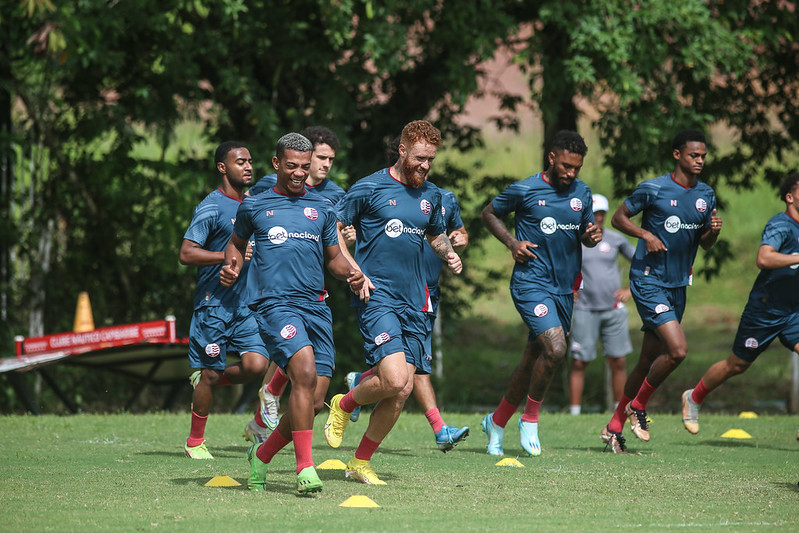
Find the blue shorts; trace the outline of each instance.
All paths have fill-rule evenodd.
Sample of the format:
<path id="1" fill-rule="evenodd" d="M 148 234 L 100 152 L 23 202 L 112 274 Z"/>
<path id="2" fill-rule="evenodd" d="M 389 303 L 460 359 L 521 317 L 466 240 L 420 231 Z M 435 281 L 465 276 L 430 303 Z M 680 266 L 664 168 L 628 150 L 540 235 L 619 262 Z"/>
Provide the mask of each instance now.
<path id="1" fill-rule="evenodd" d="M 438 306 L 440 298 L 440 290 L 436 284 L 434 289 L 430 286 L 430 298 L 432 305 L 433 312 L 425 313 L 427 320 L 427 329 L 423 345 L 424 353 L 422 368 L 418 368 L 416 373 L 425 374 L 430 374 L 432 370 L 432 360 L 433 356 L 432 343 L 433 332 L 436 319 Z"/>
<path id="2" fill-rule="evenodd" d="M 332 313 L 325 303 L 319 303 L 309 303 L 297 308 L 296 304 L 274 303 L 264 303 L 258 306 L 257 320 L 265 343 L 273 361 L 285 370 L 291 357 L 305 346 L 312 346 L 318 376 L 332 377 L 335 364 L 335 349 L 332 328 Z"/>
<path id="3" fill-rule="evenodd" d="M 370 303 L 364 304 L 359 302 L 356 306 L 357 316 L 360 330 L 364 339 L 365 359 L 368 366 L 373 366 L 388 355 L 399 352 L 403 352 L 407 362 L 422 370 L 430 368 L 430 362 L 425 355 L 424 344 L 429 326 L 429 320 L 425 312 L 413 310 L 406 307 L 398 308 Z"/>
<path id="4" fill-rule="evenodd" d="M 680 323 L 684 313 L 686 302 L 686 286 L 673 288 L 663 287 L 647 283 L 638 283 L 631 280 L 630 287 L 632 295 L 643 324 L 641 328 L 642 331 L 653 330 L 667 322 L 675 320 Z"/>
<path id="5" fill-rule="evenodd" d="M 194 311 L 191 322 L 190 331 L 189 361 L 191 368 L 205 368 L 219 370 L 223 370 L 227 367 L 226 356 L 228 351 L 241 353 L 254 352 L 268 358 L 268 353 L 259 332 L 259 328 L 254 314 L 250 309 L 243 307 L 232 309 L 218 306 L 216 307 L 203 307 Z"/>
<path id="6" fill-rule="evenodd" d="M 573 294 L 561 295 L 539 290 L 526 292 L 520 295 L 515 291 L 511 290 L 513 301 L 522 319 L 529 329 L 528 341 L 532 341 L 547 330 L 556 327 L 562 327 L 565 335 L 570 331 L 573 306 Z"/>
<path id="7" fill-rule="evenodd" d="M 795 350 L 799 340 L 799 312 L 787 313 L 776 313 L 770 308 L 760 302 L 750 300 L 742 313 L 732 350 L 735 355 L 748 362 L 753 362 L 761 353 L 767 349 L 774 339 L 778 337 L 783 345 L 791 350 Z"/>

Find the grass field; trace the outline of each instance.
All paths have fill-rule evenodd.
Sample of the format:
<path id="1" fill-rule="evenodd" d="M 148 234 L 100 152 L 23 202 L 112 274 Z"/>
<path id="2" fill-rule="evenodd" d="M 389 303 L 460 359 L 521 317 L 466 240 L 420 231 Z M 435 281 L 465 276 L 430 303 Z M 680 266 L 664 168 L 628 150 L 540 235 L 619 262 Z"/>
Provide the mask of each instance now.
<path id="1" fill-rule="evenodd" d="M 799 515 L 797 420 L 793 417 L 765 416 L 753 419 L 703 414 L 700 435 L 688 435 L 677 416 L 654 414 L 651 443 L 628 441 L 630 455 L 603 453 L 597 435 L 607 415 L 544 414 L 541 421 L 542 457 L 522 457 L 515 417 L 509 422 L 505 442 L 506 457 L 518 457 L 524 468 L 494 466 L 498 459 L 484 454 L 486 440 L 478 425 L 483 413 L 443 414 L 450 425 L 470 425 L 473 434 L 452 452 L 444 455 L 435 448 L 432 433 L 423 415 L 404 413 L 374 459 L 375 470 L 389 485 L 374 487 L 346 481 L 341 470 L 319 470 L 325 489 L 315 497 L 296 496 L 293 448 L 284 449 L 271 464 L 266 493 L 250 493 L 246 488 L 246 444 L 239 436 L 247 415 L 211 415 L 206 434 L 215 461 L 193 461 L 184 457 L 181 448 L 190 424 L 188 414 L 147 414 L 143 415 L 9 416 L 0 418 L 0 436 L 2 488 L 0 495 L 0 530 L 7 531 L 334 531 L 568 531 L 696 529 L 708 531 L 794 531 Z M 323 414 L 316 419 L 314 457 L 317 464 L 329 459 L 349 460 L 366 426 L 365 418 L 349 427 L 340 450 L 328 449 L 322 436 Z M 353 495 L 368 495 L 380 508 L 346 508 L 339 505 Z M 241 487 L 207 487 L 204 483 L 223 474 L 240 481 Z M 744 440 L 721 438 L 722 433 L 733 428 L 746 430 L 753 438 Z"/>

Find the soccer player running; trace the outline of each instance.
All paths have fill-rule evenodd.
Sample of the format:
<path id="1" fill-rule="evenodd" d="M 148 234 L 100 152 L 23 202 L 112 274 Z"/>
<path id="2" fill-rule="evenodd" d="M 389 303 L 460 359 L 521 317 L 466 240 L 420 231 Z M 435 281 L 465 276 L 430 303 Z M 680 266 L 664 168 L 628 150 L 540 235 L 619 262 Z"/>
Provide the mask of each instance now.
<path id="1" fill-rule="evenodd" d="M 437 315 L 441 293 L 439 280 L 445 262 L 437 255 L 430 246 L 424 246 L 424 270 L 431 302 L 431 311 L 427 314 L 428 326 L 424 344 L 425 355 L 423 361 L 424 368 L 415 370 L 413 394 L 423 411 L 433 431 L 437 447 L 445 454 L 469 436 L 469 427 L 460 428 L 446 425 L 440 413 L 430 375 L 432 368 L 432 336 Z M 446 189 L 440 188 L 442 199 L 442 215 L 454 250 L 460 254 L 468 244 L 468 235 L 460 214 L 460 206 L 454 193 Z M 399 158 L 398 148 L 401 138 L 397 136 L 390 142 L 387 152 L 389 165 L 393 165 Z M 371 374 L 371 369 L 363 373 L 357 372 L 348 373 L 346 379 L 348 388 L 352 389 L 365 377 Z M 350 414 L 350 421 L 355 422 L 359 419 L 360 405 Z"/>
<path id="2" fill-rule="evenodd" d="M 226 264 L 221 271 L 225 284 L 235 285 L 249 238 L 254 235 L 256 243 L 253 266 L 257 269 L 259 296 L 252 305 L 257 305 L 257 319 L 270 354 L 292 381 L 288 412 L 263 444 L 250 446 L 248 457 L 251 465 L 247 488 L 254 491 L 264 491 L 267 466 L 278 451 L 293 441 L 296 456 L 297 490 L 302 494 L 321 491 L 323 485 L 315 470 L 312 455 L 312 441 L 314 410 L 314 394 L 317 384 L 317 365 L 324 361 L 332 370 L 335 352 L 332 334 L 332 315 L 324 300 L 324 264 L 337 279 L 346 280 L 353 292 L 359 292 L 364 282 L 363 274 L 349 262 L 340 250 L 335 212 L 327 199 L 306 190 L 305 183 L 311 163 L 312 143 L 298 133 L 289 133 L 279 139 L 272 163 L 277 173 L 277 184 L 270 190 L 246 199 L 238 210 L 234 227 L 226 252 Z"/>
<path id="3" fill-rule="evenodd" d="M 713 188 L 698 180 L 706 159 L 706 141 L 703 133 L 694 129 L 686 129 L 677 133 L 672 142 L 673 155 L 676 165 L 674 171 L 642 182 L 615 212 L 611 224 L 624 233 L 639 239 L 630 269 L 631 292 L 643 324 L 644 337 L 638 362 L 627 378 L 622 397 L 608 425 L 601 430 L 600 439 L 615 453 L 625 453 L 626 445 L 622 433 L 625 418 L 629 419 L 633 434 L 644 442 L 650 439 L 646 410 L 647 404 L 653 393 L 686 357 L 687 342 L 680 324 L 686 304 L 686 286 L 690 284 L 692 266 L 699 246 L 708 249 L 716 242 L 723 222 L 716 212 L 716 200 Z M 641 227 L 632 222 L 631 217 L 642 212 Z"/>
<path id="4" fill-rule="evenodd" d="M 529 329 L 528 340 L 520 363 L 512 373 L 507 389 L 497 409 L 483 418 L 481 426 L 488 438 L 487 452 L 492 455 L 503 455 L 504 428 L 526 395 L 525 411 L 518 423 L 522 448 L 530 455 L 537 456 L 541 454 L 538 426 L 540 407 L 555 370 L 566 359 L 566 337 L 571 325 L 574 286 L 580 271 L 582 250 L 581 243 L 589 247 L 595 246 L 602 238 L 600 228 L 594 224 L 591 192 L 588 186 L 577 178 L 582 167 L 587 148 L 583 139 L 577 132 L 563 130 L 556 134 L 548 155 L 548 169 L 509 186 L 482 210 L 482 219 L 489 231 L 509 249 L 515 262 L 510 284 L 511 295 L 518 312 Z M 501 217 L 515 212 L 515 237 L 510 232 Z"/>
<path id="5" fill-rule="evenodd" d="M 184 447 L 187 456 L 194 459 L 213 459 L 205 444 L 205 429 L 215 387 L 261 379 L 267 367 L 267 352 L 260 336 L 255 316 L 245 305 L 246 286 L 244 282 L 232 288 L 221 285 L 219 277 L 225 256 L 225 248 L 232 232 L 237 210 L 245 196 L 244 190 L 252 181 L 252 160 L 248 149 L 241 143 L 230 141 L 218 145 L 215 154 L 215 166 L 221 177 L 221 185 L 198 204 L 181 246 L 179 259 L 182 264 L 198 266 L 198 278 L 194 300 L 194 310 L 190 327 L 189 359 L 191 367 L 202 369 L 192 374 L 193 396 L 190 434 Z M 240 352 L 242 362 L 226 367 L 226 356 L 228 351 Z M 249 261 L 240 265 L 246 274 Z"/>
<path id="6" fill-rule="evenodd" d="M 318 193 L 335 205 L 344 195 L 345 191 L 328 177 L 341 142 L 332 130 L 323 126 L 309 126 L 300 133 L 313 144 L 311 164 L 305 186 L 311 191 Z M 281 396 L 284 392 L 289 379 L 274 360 L 269 365 L 262 384 L 258 391 L 259 406 L 253 418 L 244 429 L 244 436 L 254 444 L 261 444 L 277 426 Z M 317 385 L 314 403 L 316 413 L 322 409 L 333 371 L 333 366 L 323 362 L 317 365 Z M 250 188 L 247 194 L 253 196 L 272 189 L 277 184 L 277 175 L 273 173 L 263 177 Z M 258 280 L 250 280 L 249 285 L 256 287 Z M 257 269 L 251 268 L 251 278 Z"/>
<path id="7" fill-rule="evenodd" d="M 438 188 L 426 179 L 441 142 L 441 132 L 426 120 L 408 123 L 402 130 L 398 161 L 392 167 L 383 169 L 356 182 L 337 206 L 339 225 L 354 225 L 357 230 L 355 259 L 375 287 L 368 302 L 354 301 L 360 329 L 365 341 L 365 359 L 373 372 L 345 395 L 339 394 L 331 398 L 329 415 L 325 428 L 325 437 L 330 447 L 339 448 L 352 411 L 358 406 L 377 402 L 366 430 L 353 458 L 347 464 L 345 477 L 369 484 L 385 484 L 373 470 L 370 461 L 381 442 L 393 427 L 413 386 L 416 368 L 424 368 L 424 341 L 428 326 L 427 312 L 431 309 L 423 266 L 423 250 L 425 237 L 436 253 L 456 273 L 461 273 L 462 265 L 447 236 L 441 211 L 441 194 Z"/>
<path id="8" fill-rule="evenodd" d="M 695 387 L 684 392 L 682 396 L 684 426 L 693 435 L 699 432 L 699 410 L 707 395 L 730 378 L 746 371 L 762 352 L 778 337 L 784 346 L 799 353 L 799 172 L 787 176 L 780 185 L 779 196 L 786 204 L 786 211 L 773 216 L 765 226 L 757 256 L 757 265 L 761 270 L 754 283 L 740 321 L 730 355 L 725 359 L 717 362 L 708 369 Z"/>
<path id="9" fill-rule="evenodd" d="M 603 353 L 608 363 L 613 400 L 617 403 L 621 397 L 626 377 L 626 355 L 633 351 L 628 326 L 627 309 L 624 304 L 631 296 L 629 288 L 622 288 L 618 259 L 620 255 L 631 260 L 636 249 L 623 235 L 604 226 L 609 204 L 607 198 L 600 194 L 593 194 L 593 211 L 596 225 L 602 230 L 603 239 L 596 247 L 583 249 L 582 268 L 583 284 L 575 296 L 574 312 L 570 337 L 572 362 L 569 376 L 570 414 L 580 415 L 586 368 L 596 357 L 596 343 L 601 339 Z"/>

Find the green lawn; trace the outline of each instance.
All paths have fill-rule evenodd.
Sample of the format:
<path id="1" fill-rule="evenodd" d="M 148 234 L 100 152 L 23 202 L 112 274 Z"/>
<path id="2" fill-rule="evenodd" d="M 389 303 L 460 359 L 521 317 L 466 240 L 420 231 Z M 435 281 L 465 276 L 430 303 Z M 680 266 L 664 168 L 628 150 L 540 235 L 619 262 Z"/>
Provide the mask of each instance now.
<path id="1" fill-rule="evenodd" d="M 505 443 L 506 457 L 518 457 L 524 468 L 496 466 L 498 459 L 484 454 L 486 440 L 478 426 L 483 413 L 443 413 L 448 424 L 471 426 L 473 435 L 453 451 L 444 455 L 435 448 L 431 430 L 422 415 L 404 413 L 374 459 L 375 470 L 389 485 L 373 487 L 345 481 L 342 470 L 319 471 L 326 486 L 317 497 L 296 496 L 293 448 L 287 448 L 276 457 L 270 469 L 266 493 L 249 493 L 245 487 L 205 487 L 212 477 L 226 475 L 246 484 L 246 446 L 239 434 L 248 417 L 241 415 L 211 415 L 206 434 L 215 461 L 193 461 L 184 457 L 181 448 L 189 427 L 188 414 L 41 416 L 9 416 L 0 418 L 0 445 L 3 451 L 0 515 L 4 531 L 71 531 L 108 530 L 131 531 L 427 531 L 450 529 L 465 531 L 566 531 L 699 529 L 715 531 L 787 530 L 796 526 L 799 472 L 796 417 L 770 416 L 748 419 L 717 415 L 701 416 L 701 433 L 694 437 L 683 430 L 678 416 L 654 414 L 651 443 L 628 442 L 631 455 L 604 454 L 597 435 L 607 416 L 544 414 L 541 421 L 542 457 L 523 457 L 514 416 L 508 425 Z M 317 464 L 328 459 L 349 460 L 366 425 L 366 417 L 348 428 L 341 450 L 329 449 L 322 438 L 323 414 L 316 419 L 314 455 Z M 379 508 L 346 508 L 339 505 L 353 495 L 367 495 Z M 731 428 L 745 429 L 753 438 L 745 440 L 720 438 Z"/>

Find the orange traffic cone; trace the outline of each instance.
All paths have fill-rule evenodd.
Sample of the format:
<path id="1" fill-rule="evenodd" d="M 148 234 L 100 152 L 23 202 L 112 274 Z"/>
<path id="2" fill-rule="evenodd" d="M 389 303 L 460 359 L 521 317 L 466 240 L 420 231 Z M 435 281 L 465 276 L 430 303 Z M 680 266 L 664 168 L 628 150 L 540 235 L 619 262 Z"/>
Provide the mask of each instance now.
<path id="1" fill-rule="evenodd" d="M 74 323 L 73 330 L 76 333 L 80 333 L 92 331 L 95 329 L 91 307 L 88 292 L 83 292 L 79 293 L 78 298 Z"/>

